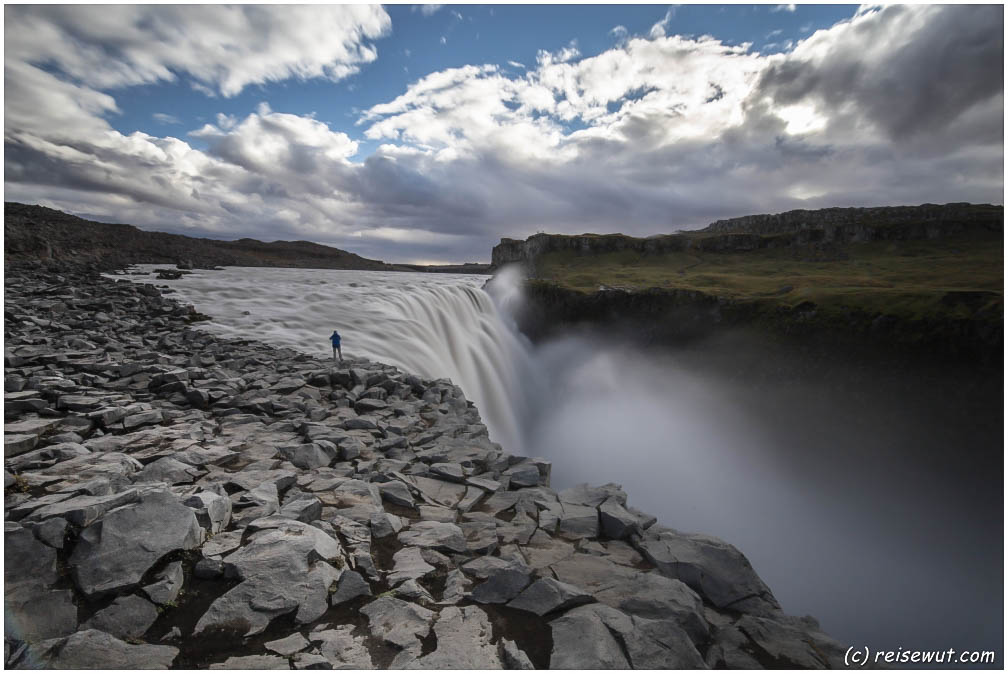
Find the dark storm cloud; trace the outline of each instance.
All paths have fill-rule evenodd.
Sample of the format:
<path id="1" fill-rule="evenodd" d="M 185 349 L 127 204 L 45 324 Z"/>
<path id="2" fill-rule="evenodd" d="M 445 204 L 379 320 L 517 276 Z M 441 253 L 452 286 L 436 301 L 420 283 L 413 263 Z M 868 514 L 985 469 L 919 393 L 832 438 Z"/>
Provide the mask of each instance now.
<path id="1" fill-rule="evenodd" d="M 761 76 L 756 95 L 767 95 L 783 105 L 814 99 L 832 109 L 868 119 L 897 141 L 921 134 L 940 133 L 961 114 L 978 103 L 1003 94 L 1004 5 L 960 6 L 931 6 L 926 22 L 914 21 L 915 8 L 892 4 L 881 9 L 879 20 L 855 22 L 845 39 L 814 49 L 797 49 L 795 54 L 768 68 Z M 875 59 L 865 56 L 879 52 L 882 44 L 885 58 Z"/>

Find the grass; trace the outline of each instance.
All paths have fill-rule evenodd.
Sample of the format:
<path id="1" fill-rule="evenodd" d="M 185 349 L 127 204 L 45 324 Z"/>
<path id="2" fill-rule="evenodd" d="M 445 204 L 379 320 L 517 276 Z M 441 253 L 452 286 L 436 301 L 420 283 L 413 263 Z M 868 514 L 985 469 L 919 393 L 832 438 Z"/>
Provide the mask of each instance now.
<path id="1" fill-rule="evenodd" d="M 1003 239 L 999 236 L 848 244 L 834 251 L 833 259 L 803 260 L 797 256 L 810 253 L 806 248 L 783 248 L 731 253 L 677 252 L 646 254 L 631 250 L 588 255 L 567 251 L 546 253 L 537 259 L 538 277 L 581 291 L 595 292 L 603 285 L 630 290 L 653 288 L 694 290 L 732 300 L 760 302 L 769 306 L 792 306 L 811 301 L 827 312 L 855 309 L 916 319 L 929 317 L 967 318 L 979 310 L 1003 316 Z"/>

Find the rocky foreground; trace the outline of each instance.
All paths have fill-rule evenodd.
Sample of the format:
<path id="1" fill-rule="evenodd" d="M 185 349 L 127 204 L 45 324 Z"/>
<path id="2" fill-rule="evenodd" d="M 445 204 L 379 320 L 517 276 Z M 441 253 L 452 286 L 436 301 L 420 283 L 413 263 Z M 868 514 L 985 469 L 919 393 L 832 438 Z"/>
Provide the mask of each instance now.
<path id="1" fill-rule="evenodd" d="M 786 616 L 741 552 L 716 538 L 673 531 L 632 507 L 618 485 L 551 490 L 549 461 L 506 454 L 490 439 L 475 407 L 447 380 L 428 381 L 379 363 L 348 359 L 345 367 L 253 341 L 219 339 L 192 325 L 199 316 L 149 286 L 105 279 L 90 271 L 7 267 L 5 281 L 5 664 L 21 668 L 572 668 L 839 667 L 844 650 L 810 619 Z"/>

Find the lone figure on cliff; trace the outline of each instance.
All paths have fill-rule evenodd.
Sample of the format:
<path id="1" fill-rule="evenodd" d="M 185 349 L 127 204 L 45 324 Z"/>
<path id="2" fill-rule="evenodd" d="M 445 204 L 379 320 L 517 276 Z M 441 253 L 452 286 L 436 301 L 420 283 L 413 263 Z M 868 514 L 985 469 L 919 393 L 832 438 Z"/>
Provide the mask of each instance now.
<path id="1" fill-rule="evenodd" d="M 337 330 L 334 330 L 330 338 L 332 345 L 334 362 L 338 358 L 339 362 L 343 363 L 341 348 L 341 338 Z"/>

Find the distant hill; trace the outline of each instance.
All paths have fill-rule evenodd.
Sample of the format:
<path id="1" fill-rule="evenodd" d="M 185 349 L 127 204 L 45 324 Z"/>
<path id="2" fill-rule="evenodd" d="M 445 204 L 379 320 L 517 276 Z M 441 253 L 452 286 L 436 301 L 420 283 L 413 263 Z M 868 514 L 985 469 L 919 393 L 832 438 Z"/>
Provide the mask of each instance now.
<path id="1" fill-rule="evenodd" d="M 46 207 L 5 201 L 5 261 L 56 260 L 94 263 L 107 268 L 119 267 L 132 263 L 188 264 L 195 267 L 234 266 L 291 267 L 392 271 L 400 268 L 380 261 L 368 259 L 340 249 L 305 241 L 275 241 L 269 243 L 247 238 L 231 241 L 217 240 L 141 230 L 131 225 L 102 223 L 88 220 Z"/>

